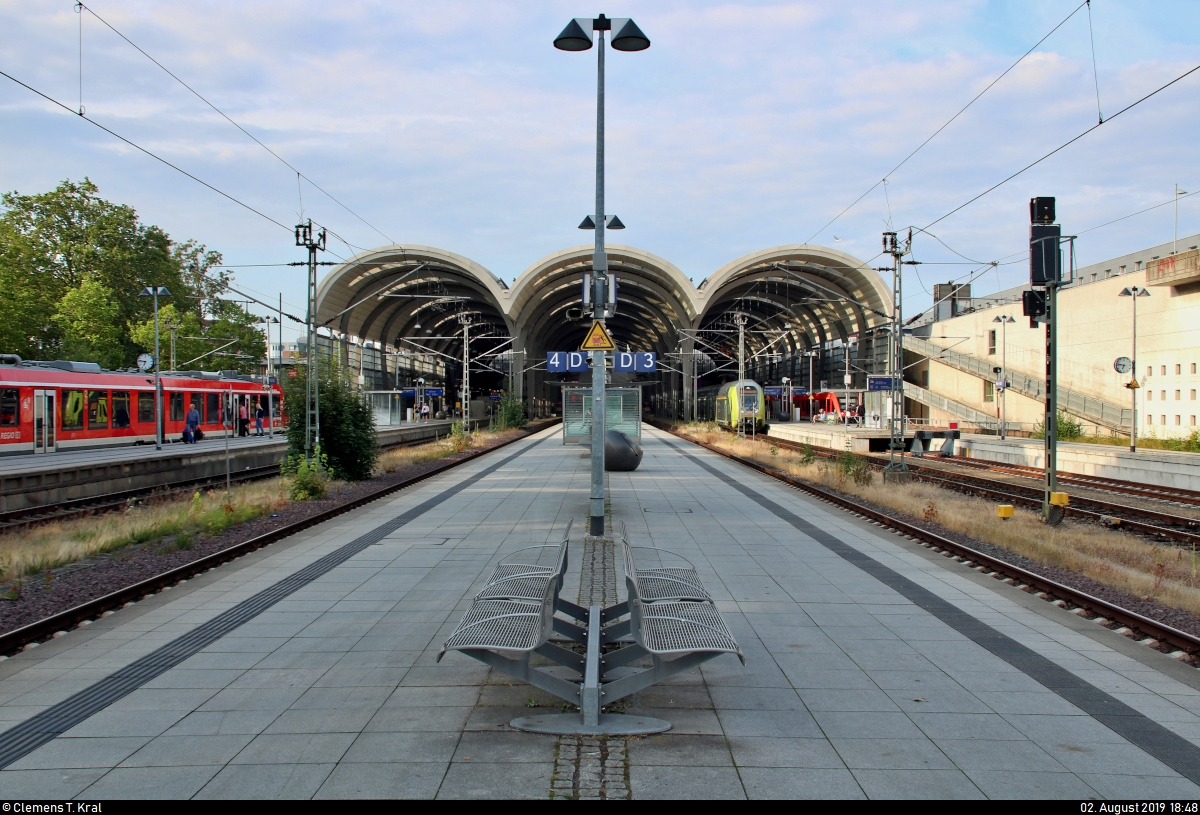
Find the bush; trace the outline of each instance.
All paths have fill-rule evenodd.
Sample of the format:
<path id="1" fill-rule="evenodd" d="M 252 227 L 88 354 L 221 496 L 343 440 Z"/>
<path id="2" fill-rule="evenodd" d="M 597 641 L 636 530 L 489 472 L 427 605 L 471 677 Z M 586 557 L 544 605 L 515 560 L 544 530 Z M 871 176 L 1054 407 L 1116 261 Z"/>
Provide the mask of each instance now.
<path id="1" fill-rule="evenodd" d="M 1083 431 L 1082 424 L 1059 411 L 1056 415 L 1057 438 L 1063 441 L 1070 441 L 1079 439 L 1083 437 Z M 1043 420 L 1037 423 L 1031 437 L 1037 439 L 1045 439 L 1045 424 Z"/>
<path id="2" fill-rule="evenodd" d="M 314 460 L 310 463 L 303 455 L 287 456 L 281 463 L 281 472 L 283 476 L 290 479 L 288 486 L 289 497 L 294 501 L 314 500 L 323 498 L 327 491 L 327 483 L 324 475 L 329 469 L 328 456 L 324 455 L 318 446 Z"/>
<path id="3" fill-rule="evenodd" d="M 333 360 L 321 359 L 318 366 L 318 391 L 320 406 L 320 448 L 329 452 L 321 461 L 321 467 L 327 467 L 334 478 L 350 481 L 370 478 L 379 457 L 373 411 L 365 395 L 350 385 L 343 369 Z M 298 377 L 285 380 L 285 400 L 289 413 L 287 432 L 291 456 L 304 457 L 306 426 L 305 422 L 307 369 L 305 365 L 297 365 Z"/>
<path id="4" fill-rule="evenodd" d="M 523 400 L 518 399 L 511 394 L 504 394 L 499 401 L 490 423 L 490 431 L 500 431 L 525 427 L 527 422 Z"/>
<path id="5" fill-rule="evenodd" d="M 849 451 L 843 451 L 838 458 L 838 467 L 841 477 L 852 479 L 856 485 L 863 486 L 870 485 L 873 481 L 873 473 L 866 459 Z"/>
<path id="6" fill-rule="evenodd" d="M 461 452 L 469 448 L 472 443 L 470 432 L 465 429 L 462 421 L 455 421 L 451 426 L 449 435 L 447 437 L 453 449 L 457 452 Z"/>

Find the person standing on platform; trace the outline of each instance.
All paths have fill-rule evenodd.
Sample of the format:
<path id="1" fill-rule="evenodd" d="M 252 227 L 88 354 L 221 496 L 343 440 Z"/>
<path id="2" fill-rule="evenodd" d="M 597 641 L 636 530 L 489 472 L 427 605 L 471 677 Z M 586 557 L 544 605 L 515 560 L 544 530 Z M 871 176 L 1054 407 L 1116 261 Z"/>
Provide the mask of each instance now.
<path id="1" fill-rule="evenodd" d="M 240 437 L 244 437 L 248 436 L 249 416 L 248 409 L 244 401 L 242 402 L 239 409 L 239 425 L 238 434 Z"/>
<path id="2" fill-rule="evenodd" d="M 186 424 L 185 443 L 194 443 L 197 441 L 196 437 L 198 426 L 200 422 L 200 415 L 194 402 L 190 405 L 190 409 L 185 418 Z"/>
<path id="3" fill-rule="evenodd" d="M 265 416 L 265 412 L 260 402 L 257 408 L 256 407 L 255 418 L 256 436 L 264 436 L 264 431 L 263 424 Z"/>
<path id="4" fill-rule="evenodd" d="M 423 421 L 428 421 L 430 416 L 430 408 L 428 403 L 424 402 L 421 407 L 421 416 Z"/>

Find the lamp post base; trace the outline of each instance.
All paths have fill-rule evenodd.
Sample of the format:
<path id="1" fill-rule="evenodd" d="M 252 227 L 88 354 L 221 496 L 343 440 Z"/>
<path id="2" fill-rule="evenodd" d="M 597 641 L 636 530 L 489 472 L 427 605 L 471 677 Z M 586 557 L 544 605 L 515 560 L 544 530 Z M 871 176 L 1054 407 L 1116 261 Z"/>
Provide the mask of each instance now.
<path id="1" fill-rule="evenodd" d="M 595 537 L 603 537 L 605 524 L 605 516 L 601 515 L 599 516 L 590 516 L 589 535 Z"/>
<path id="2" fill-rule="evenodd" d="M 520 717 L 511 721 L 509 725 L 515 729 L 537 733 L 563 735 L 607 735 L 614 736 L 651 734 L 664 732 L 670 729 L 672 725 L 669 721 L 646 716 L 622 714 L 600 714 L 598 725 L 585 725 L 580 714 L 548 714 Z"/>

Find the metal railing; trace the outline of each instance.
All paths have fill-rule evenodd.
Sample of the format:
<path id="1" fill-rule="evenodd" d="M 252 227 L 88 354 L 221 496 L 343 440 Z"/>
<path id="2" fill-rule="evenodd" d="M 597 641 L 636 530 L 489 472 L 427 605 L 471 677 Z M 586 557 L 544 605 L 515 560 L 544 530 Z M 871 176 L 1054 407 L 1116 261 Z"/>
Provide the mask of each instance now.
<path id="1" fill-rule="evenodd" d="M 996 429 L 999 421 L 994 417 L 956 401 L 945 398 L 917 385 L 904 382 L 904 395 L 908 398 L 947 413 L 957 418 L 977 425 L 983 428 Z"/>
<path id="2" fill-rule="evenodd" d="M 1061 411 L 1113 430 L 1128 429 L 1131 425 L 1132 410 L 1079 392 L 1059 387 L 1058 392 L 1058 404 Z M 924 339 L 905 335 L 903 339 L 905 348 L 962 371 L 989 381 L 994 381 L 993 364 L 972 355 L 944 348 Z M 1010 389 L 1037 401 L 1045 402 L 1045 382 L 1009 368 L 1007 375 Z M 996 420 L 991 418 L 993 426 Z M 911 386 L 906 382 L 906 389 Z"/>

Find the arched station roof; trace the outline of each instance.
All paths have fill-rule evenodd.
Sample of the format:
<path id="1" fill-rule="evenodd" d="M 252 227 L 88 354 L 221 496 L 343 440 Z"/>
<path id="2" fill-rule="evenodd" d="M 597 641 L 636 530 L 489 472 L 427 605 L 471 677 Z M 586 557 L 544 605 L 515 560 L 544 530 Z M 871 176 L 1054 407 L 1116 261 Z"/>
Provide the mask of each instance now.
<path id="1" fill-rule="evenodd" d="M 775 348 L 795 351 L 858 333 L 885 321 L 890 309 L 890 291 L 879 274 L 852 256 L 830 248 L 811 245 L 786 245 L 751 253 L 728 263 L 696 287 L 673 263 L 636 247 L 607 245 L 609 267 L 618 274 L 620 309 L 608 324 L 619 344 L 640 350 L 674 351 L 692 330 L 721 330 L 735 311 L 751 316 L 749 345 L 753 350 L 786 332 Z M 457 315 L 466 310 L 476 324 L 489 325 L 493 336 L 511 336 L 530 360 L 548 351 L 577 349 L 586 330 L 586 320 L 568 320 L 567 309 L 580 307 L 581 273 L 591 268 L 593 248 L 591 244 L 558 251 L 534 263 L 519 275 L 511 288 L 480 264 L 452 252 L 427 246 L 387 246 L 360 253 L 332 270 L 320 283 L 317 298 L 318 325 L 395 347 L 403 336 L 457 358 L 461 353 Z"/>

